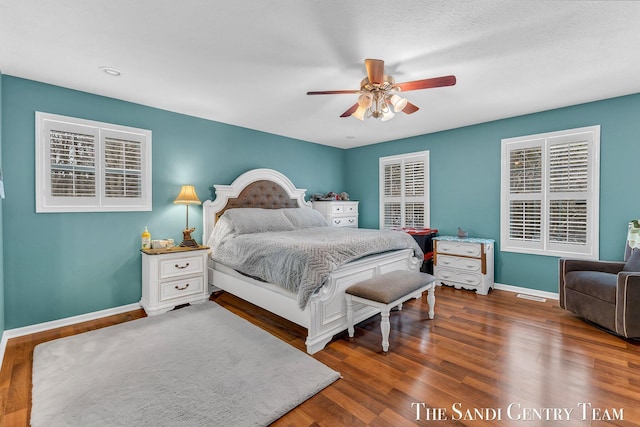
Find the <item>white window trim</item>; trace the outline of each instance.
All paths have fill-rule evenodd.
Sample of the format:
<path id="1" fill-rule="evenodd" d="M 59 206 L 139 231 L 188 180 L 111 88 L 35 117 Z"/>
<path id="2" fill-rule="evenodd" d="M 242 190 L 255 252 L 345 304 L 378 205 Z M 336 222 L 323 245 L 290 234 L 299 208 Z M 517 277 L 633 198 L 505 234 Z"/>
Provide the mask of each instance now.
<path id="1" fill-rule="evenodd" d="M 421 197 L 424 204 L 424 227 L 428 229 L 430 222 L 430 206 L 429 151 L 415 152 L 397 155 L 382 157 L 379 158 L 379 229 L 385 229 L 384 217 L 385 218 L 384 206 L 385 200 L 384 190 L 385 182 L 385 175 L 384 166 L 388 164 L 398 163 L 404 166 L 405 162 L 418 159 L 423 160 L 425 169 L 424 172 L 424 196 Z M 405 213 L 404 208 L 405 204 L 404 189 L 404 171 L 402 174 L 402 183 L 403 193 L 399 200 L 401 204 L 401 209 L 402 227 L 405 227 Z"/>
<path id="2" fill-rule="evenodd" d="M 587 259 L 599 259 L 599 211 L 600 125 L 519 137 L 502 139 L 501 162 L 501 251 L 532 254 L 538 255 Z M 548 226 L 549 216 L 548 209 L 549 201 L 555 198 L 550 194 L 548 181 L 549 173 L 549 148 L 551 144 L 550 140 L 566 139 L 579 134 L 588 135 L 589 146 L 588 173 L 588 188 L 586 192 L 587 206 L 587 233 L 586 244 L 582 245 L 561 244 L 549 242 L 548 235 Z M 514 240 L 509 238 L 510 216 L 510 176 L 509 153 L 514 149 L 522 148 L 541 145 L 543 162 L 542 181 L 542 195 L 538 198 L 533 198 L 542 202 L 541 235 L 540 242 Z"/>
<path id="3" fill-rule="evenodd" d="M 36 112 L 35 129 L 36 213 L 83 212 L 105 212 L 152 211 L 152 158 L 151 154 L 152 132 L 147 130 L 76 118 L 40 112 Z M 81 129 L 86 132 L 96 136 L 95 161 L 96 191 L 95 197 L 51 197 L 51 165 L 49 160 L 50 140 L 46 130 L 54 123 L 66 130 L 75 129 Z M 104 140 L 108 136 L 124 138 L 141 143 L 142 196 L 134 198 L 109 198 L 105 197 L 104 173 L 105 169 Z"/>

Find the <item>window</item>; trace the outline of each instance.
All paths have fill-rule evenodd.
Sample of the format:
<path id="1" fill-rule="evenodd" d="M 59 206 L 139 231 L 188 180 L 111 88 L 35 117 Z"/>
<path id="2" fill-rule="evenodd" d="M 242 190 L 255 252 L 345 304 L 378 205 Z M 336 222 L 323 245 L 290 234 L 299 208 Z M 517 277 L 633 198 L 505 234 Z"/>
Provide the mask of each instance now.
<path id="1" fill-rule="evenodd" d="M 501 251 L 518 252 L 554 256 L 569 256 L 597 260 L 599 253 L 599 160 L 600 126 L 582 128 L 502 140 L 501 225 Z"/>
<path id="2" fill-rule="evenodd" d="M 379 163 L 380 173 L 380 229 L 390 229 L 402 227 L 417 228 L 429 227 L 429 211 L 428 207 L 429 195 L 428 175 L 429 155 L 428 151 L 380 158 Z"/>
<path id="3" fill-rule="evenodd" d="M 114 125 L 68 117 L 36 112 L 36 212 L 151 211 L 151 131 Z"/>

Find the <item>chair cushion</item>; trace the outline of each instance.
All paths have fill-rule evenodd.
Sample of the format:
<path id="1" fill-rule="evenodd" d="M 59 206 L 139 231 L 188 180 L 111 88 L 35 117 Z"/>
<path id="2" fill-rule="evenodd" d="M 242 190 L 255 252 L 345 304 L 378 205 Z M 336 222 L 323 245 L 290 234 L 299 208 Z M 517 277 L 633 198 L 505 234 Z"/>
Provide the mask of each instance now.
<path id="1" fill-rule="evenodd" d="M 565 277 L 565 287 L 574 290 L 583 294 L 591 296 L 610 303 L 615 304 L 616 300 L 617 274 L 608 273 L 596 271 L 569 271 Z"/>
<path id="2" fill-rule="evenodd" d="M 632 251 L 623 268 L 623 271 L 640 272 L 640 249 L 635 248 Z"/>
<path id="3" fill-rule="evenodd" d="M 421 288 L 436 280 L 432 275 L 415 271 L 397 270 L 371 278 L 355 284 L 346 289 L 346 293 L 373 301 L 388 304 Z"/>

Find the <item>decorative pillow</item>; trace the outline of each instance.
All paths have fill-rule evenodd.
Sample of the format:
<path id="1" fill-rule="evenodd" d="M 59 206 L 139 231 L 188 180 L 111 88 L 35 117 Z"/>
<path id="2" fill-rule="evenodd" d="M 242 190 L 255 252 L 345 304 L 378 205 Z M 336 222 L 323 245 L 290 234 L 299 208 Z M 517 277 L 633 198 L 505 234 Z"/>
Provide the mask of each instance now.
<path id="1" fill-rule="evenodd" d="M 237 234 L 246 234 L 277 231 L 293 231 L 295 228 L 291 222 L 280 209 L 246 208 L 237 208 L 228 210 L 222 215 L 228 219 L 233 226 Z"/>
<path id="2" fill-rule="evenodd" d="M 623 271 L 625 271 L 640 272 L 640 249 L 635 248 L 637 249 L 633 249 L 623 268 Z"/>
<path id="3" fill-rule="evenodd" d="M 319 227 L 325 227 L 329 225 L 325 218 L 317 211 L 311 208 L 286 208 L 282 209 L 285 215 L 290 221 L 296 229 Z"/>

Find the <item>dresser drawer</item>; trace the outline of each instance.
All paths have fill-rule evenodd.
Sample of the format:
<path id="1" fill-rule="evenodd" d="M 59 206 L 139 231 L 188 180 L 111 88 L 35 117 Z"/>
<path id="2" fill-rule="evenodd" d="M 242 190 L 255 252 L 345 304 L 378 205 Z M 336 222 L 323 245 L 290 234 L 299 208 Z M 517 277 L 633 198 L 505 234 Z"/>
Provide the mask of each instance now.
<path id="1" fill-rule="evenodd" d="M 162 279 L 170 278 L 180 276 L 184 276 L 197 273 L 201 273 L 204 269 L 202 257 L 200 256 L 186 256 L 182 257 L 174 257 L 163 259 L 159 262 L 159 272 L 160 270 L 159 278 Z"/>
<path id="2" fill-rule="evenodd" d="M 167 282 L 161 284 L 159 300 L 163 301 L 203 292 L 204 283 L 203 276 L 199 276 Z"/>
<path id="3" fill-rule="evenodd" d="M 481 249 L 482 245 L 477 243 L 452 242 L 448 241 L 437 241 L 437 252 L 438 254 L 442 253 L 449 254 L 466 256 L 471 257 L 481 257 Z"/>
<path id="4" fill-rule="evenodd" d="M 464 270 L 473 272 L 477 272 L 481 271 L 482 263 L 480 259 L 476 258 L 457 257 L 453 256 L 443 255 L 439 255 L 437 258 L 437 263 L 439 266 L 453 268 L 453 269 Z"/>
<path id="5" fill-rule="evenodd" d="M 346 216 L 342 217 L 335 217 L 331 219 L 331 222 L 332 226 L 339 227 L 357 227 L 358 225 L 358 219 L 356 216 L 350 217 L 352 216 Z"/>
<path id="6" fill-rule="evenodd" d="M 436 268 L 435 275 L 437 280 L 441 280 L 447 282 L 456 282 L 462 284 L 460 285 L 477 287 L 482 284 L 482 275 L 480 274 L 457 270 L 452 269 L 440 268 Z"/>

